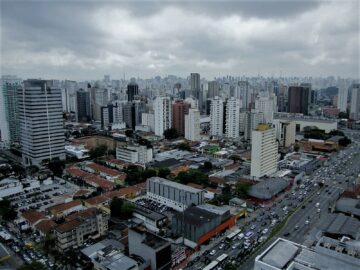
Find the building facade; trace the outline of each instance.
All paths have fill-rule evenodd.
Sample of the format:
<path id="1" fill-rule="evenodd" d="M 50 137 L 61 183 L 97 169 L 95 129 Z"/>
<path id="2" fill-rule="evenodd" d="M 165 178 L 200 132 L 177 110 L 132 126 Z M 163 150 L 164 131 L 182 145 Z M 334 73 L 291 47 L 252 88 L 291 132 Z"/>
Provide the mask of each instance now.
<path id="1" fill-rule="evenodd" d="M 309 105 L 309 99 L 310 91 L 309 87 L 297 86 L 290 86 L 288 92 L 288 112 L 291 113 L 301 113 L 305 115 L 309 114 L 308 113 Z"/>
<path id="2" fill-rule="evenodd" d="M 185 116 L 187 113 L 188 115 L 189 109 L 191 105 L 181 100 L 179 100 L 172 104 L 172 127 L 176 129 L 179 135 L 184 136 L 185 132 Z"/>
<path id="3" fill-rule="evenodd" d="M 90 100 L 90 93 L 82 89 L 81 89 L 76 92 L 76 99 L 77 103 L 76 116 L 78 122 L 87 122 L 91 120 Z"/>
<path id="4" fill-rule="evenodd" d="M 172 124 L 171 122 L 172 118 L 171 103 L 170 97 L 156 97 L 153 104 L 154 115 L 155 127 L 155 135 L 159 136 L 163 136 L 164 131 L 170 128 L 171 128 Z"/>
<path id="5" fill-rule="evenodd" d="M 32 165 L 41 166 L 42 162 L 56 158 L 65 159 L 65 144 L 63 124 L 62 114 L 61 93 L 59 88 L 54 88 L 53 81 L 39 80 L 25 80 L 22 89 L 18 89 L 17 95 L 18 99 L 19 115 L 22 153 L 23 164 L 27 166 Z"/>
<path id="6" fill-rule="evenodd" d="M 356 120 L 360 120 L 360 84 L 354 84 L 352 85 L 351 94 L 351 99 L 350 114 L 350 118 Z"/>
<path id="7" fill-rule="evenodd" d="M 200 112 L 196 109 L 189 109 L 189 111 L 187 115 L 185 115 L 185 137 L 187 140 L 194 141 L 199 141 L 200 139 Z"/>
<path id="8" fill-rule="evenodd" d="M 264 115 L 264 119 L 265 123 L 271 123 L 273 122 L 273 118 L 274 112 L 277 112 L 277 99 L 275 95 L 269 95 L 271 96 L 262 97 L 258 96 L 255 101 L 255 110 L 256 110 L 263 113 Z"/>
<path id="9" fill-rule="evenodd" d="M 253 177 L 260 178 L 264 176 L 269 176 L 277 171 L 278 145 L 276 139 L 276 129 L 265 124 L 259 124 L 256 130 L 252 131 L 252 138 L 251 161 L 251 176 Z"/>
<path id="10" fill-rule="evenodd" d="M 233 97 L 229 99 L 228 98 L 226 105 L 226 114 L 225 133 L 226 137 L 235 139 L 239 137 L 239 132 L 240 132 L 239 128 L 240 116 L 240 100 L 236 99 Z"/>
<path id="11" fill-rule="evenodd" d="M 210 112 L 210 136 L 221 137 L 223 136 L 224 130 L 224 102 L 221 98 L 217 97 L 216 97 L 211 101 Z"/>

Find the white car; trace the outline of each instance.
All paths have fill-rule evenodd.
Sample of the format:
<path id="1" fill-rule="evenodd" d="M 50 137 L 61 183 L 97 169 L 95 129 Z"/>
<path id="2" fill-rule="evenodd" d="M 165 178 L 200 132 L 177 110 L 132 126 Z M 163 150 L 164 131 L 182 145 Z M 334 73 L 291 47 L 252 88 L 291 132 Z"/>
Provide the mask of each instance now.
<path id="1" fill-rule="evenodd" d="M 266 227 L 262 232 L 262 234 L 266 234 L 268 231 L 268 229 Z"/>
<path id="2" fill-rule="evenodd" d="M 213 255 L 215 255 L 216 251 L 217 250 L 213 250 L 208 254 Z"/>
<path id="3" fill-rule="evenodd" d="M 305 223 L 305 225 L 308 225 L 310 223 L 309 220 L 306 220 Z"/>
<path id="4" fill-rule="evenodd" d="M 241 232 L 238 236 L 239 241 L 240 240 L 244 238 L 244 234 L 242 233 Z"/>
<path id="5" fill-rule="evenodd" d="M 320 213 L 321 211 L 321 209 L 319 207 L 317 210 L 317 213 Z"/>

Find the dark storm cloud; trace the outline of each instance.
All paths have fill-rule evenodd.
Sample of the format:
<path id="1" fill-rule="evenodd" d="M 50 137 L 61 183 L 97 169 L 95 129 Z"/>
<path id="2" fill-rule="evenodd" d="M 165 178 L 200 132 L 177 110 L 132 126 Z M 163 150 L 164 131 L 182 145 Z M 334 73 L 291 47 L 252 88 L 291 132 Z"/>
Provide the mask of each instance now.
<path id="1" fill-rule="evenodd" d="M 248 74 L 262 73 L 266 75 L 282 72 L 297 75 L 329 75 L 357 76 L 359 72 L 359 2 L 355 1 L 229 1 L 188 1 L 184 2 L 165 1 L 135 1 L 129 2 L 107 1 L 2 1 L 1 6 L 1 48 L 3 73 L 13 73 L 25 77 L 49 77 L 81 79 L 85 78 L 98 77 L 105 73 L 117 75 L 125 72 L 143 76 L 152 76 L 172 73 L 184 76 L 195 69 L 208 77 L 221 74 L 235 74 L 242 71 Z"/>

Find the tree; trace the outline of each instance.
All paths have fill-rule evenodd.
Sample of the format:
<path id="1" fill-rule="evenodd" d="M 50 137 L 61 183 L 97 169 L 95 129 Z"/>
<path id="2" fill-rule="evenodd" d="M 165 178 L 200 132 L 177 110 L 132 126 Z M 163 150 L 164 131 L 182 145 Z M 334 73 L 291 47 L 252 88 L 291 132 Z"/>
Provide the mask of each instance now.
<path id="1" fill-rule="evenodd" d="M 295 144 L 294 147 L 294 151 L 297 152 L 298 152 L 300 148 L 299 144 Z"/>
<path id="2" fill-rule="evenodd" d="M 329 135 L 334 136 L 344 136 L 344 133 L 342 131 L 338 130 L 331 130 L 329 133 Z"/>
<path id="3" fill-rule="evenodd" d="M 92 159 L 97 158 L 103 156 L 107 153 L 108 147 L 106 144 L 103 144 L 99 145 L 89 151 L 90 158 Z"/>
<path id="4" fill-rule="evenodd" d="M 155 169 L 151 168 L 148 168 L 141 173 L 143 181 L 144 180 L 145 180 L 151 177 L 157 176 L 157 171 Z"/>
<path id="5" fill-rule="evenodd" d="M 39 167 L 38 167 L 35 165 L 31 165 L 29 166 L 25 168 L 27 169 L 25 169 L 28 174 L 32 175 L 38 172 L 39 171 Z"/>
<path id="6" fill-rule="evenodd" d="M 338 118 L 341 119 L 349 119 L 349 113 L 347 112 L 341 112 L 338 114 Z"/>
<path id="7" fill-rule="evenodd" d="M 55 176 L 60 177 L 61 177 L 65 168 L 65 161 L 57 158 L 50 160 L 47 165 L 48 169 L 52 171 Z"/>
<path id="8" fill-rule="evenodd" d="M 19 270 L 46 270 L 46 269 L 45 265 L 40 262 L 36 261 L 34 261 L 28 264 L 25 264 L 23 265 L 16 269 Z"/>
<path id="9" fill-rule="evenodd" d="M 179 135 L 176 129 L 174 128 L 170 128 L 166 130 L 165 130 L 163 134 L 165 138 L 169 140 L 178 138 L 179 136 Z"/>
<path id="10" fill-rule="evenodd" d="M 139 144 L 147 147 L 148 148 L 153 148 L 153 147 L 150 141 L 146 139 L 142 138 L 139 138 L 138 141 Z"/>
<path id="11" fill-rule="evenodd" d="M 127 219 L 131 217 L 135 207 L 133 203 L 126 201 L 123 200 L 123 199 L 115 197 L 115 198 L 112 199 L 110 206 L 111 215 L 112 217 L 116 217 L 122 219 Z"/>
<path id="12" fill-rule="evenodd" d="M 248 192 L 251 186 L 251 184 L 250 183 L 238 182 L 236 185 L 235 191 L 240 197 L 244 197 L 243 198 L 248 196 Z"/>
<path id="13" fill-rule="evenodd" d="M 0 202 L 0 215 L 4 220 L 11 221 L 17 218 L 17 212 L 11 205 L 10 201 L 9 201 L 5 199 L 1 201 Z"/>
<path id="14" fill-rule="evenodd" d="M 346 136 L 343 138 L 339 139 L 339 145 L 345 147 L 350 144 L 351 144 L 352 141 Z"/>
<path id="15" fill-rule="evenodd" d="M 130 138 L 132 138 L 134 134 L 134 131 L 132 129 L 128 129 L 125 131 L 125 135 Z"/>
<path id="16" fill-rule="evenodd" d="M 212 170 L 213 166 L 211 162 L 209 161 L 205 161 L 204 164 L 204 168 L 209 171 Z"/>
<path id="17" fill-rule="evenodd" d="M 230 263 L 227 263 L 224 268 L 224 270 L 236 270 L 237 268 L 237 267 Z"/>
<path id="18" fill-rule="evenodd" d="M 187 151 L 191 151 L 191 146 L 187 143 L 181 143 L 177 145 L 177 148 L 180 150 Z"/>
<path id="19" fill-rule="evenodd" d="M 127 174 L 125 182 L 126 181 L 129 185 L 133 185 L 139 183 L 143 181 L 142 173 L 140 170 L 138 166 L 132 165 L 130 165 L 123 171 Z"/>
<path id="20" fill-rule="evenodd" d="M 200 185 L 208 185 L 208 176 L 200 171 L 195 169 L 191 169 L 188 171 L 181 171 L 175 179 L 181 183 L 186 185 L 187 184 L 192 182 Z"/>
<path id="21" fill-rule="evenodd" d="M 170 175 L 170 169 L 165 167 L 161 167 L 163 168 L 159 168 L 157 175 L 158 176 L 164 178 L 165 178 Z"/>

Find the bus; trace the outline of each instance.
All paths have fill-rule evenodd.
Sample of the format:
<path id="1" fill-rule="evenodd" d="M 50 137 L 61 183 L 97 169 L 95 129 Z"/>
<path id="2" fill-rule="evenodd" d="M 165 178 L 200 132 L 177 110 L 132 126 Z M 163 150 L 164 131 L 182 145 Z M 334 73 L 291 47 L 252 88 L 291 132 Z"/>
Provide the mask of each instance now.
<path id="1" fill-rule="evenodd" d="M 212 270 L 216 268 L 219 263 L 216 261 L 212 261 L 212 262 L 203 268 L 203 270 Z"/>
<path id="2" fill-rule="evenodd" d="M 224 253 L 225 254 L 220 255 L 216 260 L 218 263 L 222 263 L 224 261 L 228 258 L 228 255 Z"/>
<path id="3" fill-rule="evenodd" d="M 241 231 L 241 229 L 238 229 L 228 235 L 227 237 L 226 235 L 226 240 L 230 241 L 231 240 L 237 236 Z"/>

